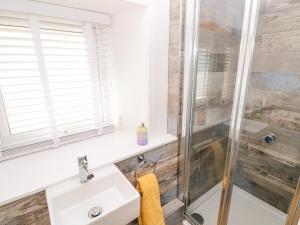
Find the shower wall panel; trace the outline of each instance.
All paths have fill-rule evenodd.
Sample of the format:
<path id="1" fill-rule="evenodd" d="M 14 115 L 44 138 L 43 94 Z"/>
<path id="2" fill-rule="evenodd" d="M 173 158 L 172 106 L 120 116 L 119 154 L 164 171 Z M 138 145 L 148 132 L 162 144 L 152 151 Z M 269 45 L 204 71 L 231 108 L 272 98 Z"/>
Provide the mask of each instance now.
<path id="1" fill-rule="evenodd" d="M 221 181 L 223 176 L 228 138 L 228 128 L 225 124 L 220 124 L 215 126 L 208 128 L 198 132 L 193 135 L 192 149 L 192 153 L 193 151 L 190 167 L 191 167 L 190 176 L 190 191 L 189 200 L 193 202 Z"/>
<path id="2" fill-rule="evenodd" d="M 296 187 L 300 173 L 300 19 L 300 1 L 282 0 L 267 0 L 262 2 L 262 6 L 258 22 L 258 31 L 256 39 L 252 70 L 247 98 L 244 127 L 242 135 L 240 149 L 238 165 L 238 175 L 236 180 L 236 184 L 245 190 L 285 212 L 287 212 L 288 208 Z M 266 134 L 276 134 L 277 140 L 271 144 L 264 143 L 264 137 Z"/>

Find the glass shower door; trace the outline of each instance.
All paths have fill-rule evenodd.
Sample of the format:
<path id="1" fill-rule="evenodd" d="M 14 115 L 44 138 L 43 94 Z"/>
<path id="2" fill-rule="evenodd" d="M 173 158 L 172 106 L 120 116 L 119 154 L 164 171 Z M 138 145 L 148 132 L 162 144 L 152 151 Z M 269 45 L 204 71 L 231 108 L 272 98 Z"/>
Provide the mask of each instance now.
<path id="1" fill-rule="evenodd" d="M 232 154 L 228 154 L 227 162 L 234 164 L 233 188 L 228 221 L 228 225 L 286 225 L 288 211 L 294 208 L 291 203 L 295 193 L 300 173 L 300 62 L 300 20 L 300 1 L 272 0 L 261 0 L 259 15 L 251 22 L 257 21 L 257 26 L 255 38 L 253 51 L 249 54 L 253 56 L 244 61 L 250 65 L 250 69 L 244 68 L 242 79 L 247 79 L 246 88 L 244 97 L 241 89 L 240 97 L 239 109 L 242 114 L 241 131 L 237 125 L 235 132 L 240 132 L 236 148 Z M 225 173 L 224 184 L 225 190 L 227 183 L 231 183 L 230 173 Z M 225 224 L 222 209 L 219 221 L 219 225 Z M 226 200 L 226 189 L 222 197 L 223 204 Z M 226 208 L 224 203 L 220 208 Z"/>
<path id="2" fill-rule="evenodd" d="M 187 111 L 187 128 L 186 141 L 187 151 L 185 192 L 186 214 L 187 218 L 192 224 L 217 225 L 296 225 L 297 221 L 287 215 L 299 214 L 299 202 L 300 184 L 296 189 L 300 173 L 300 22 L 300 1 L 272 0 L 189 0 L 187 10 L 187 21 L 194 19 L 193 25 L 186 27 L 186 42 L 192 45 L 186 44 L 185 74 L 194 79 L 188 84 Z M 194 16 L 189 17 L 189 12 L 194 10 Z"/>
<path id="3" fill-rule="evenodd" d="M 187 2 L 193 10 L 198 9 L 199 17 L 196 23 L 198 37 L 196 41 L 197 51 L 196 49 L 195 66 L 193 73 L 193 94 L 191 108 L 191 119 L 188 125 L 191 129 L 189 143 L 190 154 L 188 163 L 189 165 L 188 174 L 189 178 L 187 188 L 188 195 L 186 203 L 187 208 L 187 212 L 191 220 L 202 221 L 199 216 L 204 217 L 203 213 L 198 210 L 202 207 L 204 207 L 203 202 L 210 194 L 218 190 L 219 194 L 214 203 L 217 206 L 212 210 L 215 217 L 205 217 L 206 223 L 212 219 L 216 223 L 221 192 L 221 182 L 223 177 L 230 124 L 230 120 L 239 53 L 241 38 L 243 18 L 244 1 L 238 0 L 196 0 Z M 193 1 L 196 5 L 191 5 Z"/>

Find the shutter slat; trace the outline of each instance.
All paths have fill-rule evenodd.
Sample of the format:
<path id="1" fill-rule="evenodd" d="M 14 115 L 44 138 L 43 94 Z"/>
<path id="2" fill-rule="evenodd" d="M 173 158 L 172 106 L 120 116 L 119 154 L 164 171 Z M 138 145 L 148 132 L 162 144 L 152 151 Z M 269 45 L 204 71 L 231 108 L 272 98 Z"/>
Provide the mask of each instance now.
<path id="1" fill-rule="evenodd" d="M 21 95 L 18 93 L 10 93 L 2 94 L 2 96 L 5 100 L 10 101 L 18 100 L 29 99 L 41 98 L 42 95 L 43 97 L 43 92 L 41 91 L 34 91 L 30 92 L 25 92 L 21 94 L 23 95 Z"/>
<path id="2" fill-rule="evenodd" d="M 41 129 L 50 127 L 48 123 L 41 123 L 39 124 L 35 124 L 27 126 L 21 127 L 11 128 L 11 131 L 13 134 L 18 133 L 22 133 Z"/>
<path id="3" fill-rule="evenodd" d="M 52 55 L 65 56 L 71 55 L 82 56 L 86 56 L 87 54 L 87 50 L 83 49 L 70 49 L 66 48 L 62 50 L 62 49 L 52 47 L 54 48 L 46 48 L 45 47 L 44 52 L 46 56 L 48 55 L 50 56 Z M 10 49 L 5 49 L 9 54 Z M 24 51 L 25 52 L 26 48 Z"/>
<path id="4" fill-rule="evenodd" d="M 64 69 L 52 69 L 48 68 L 48 76 L 59 75 L 57 76 L 66 75 L 76 75 L 89 76 L 89 74 L 86 70 L 86 69 L 79 68 L 75 69 L 71 68 L 73 69 L 62 70 Z"/>
<path id="5" fill-rule="evenodd" d="M 44 115 L 46 112 L 47 114 L 46 107 L 42 107 L 38 106 L 37 107 L 33 106 L 32 107 L 28 107 L 18 108 L 17 109 L 15 108 L 11 110 L 10 109 L 6 109 L 7 114 L 9 115 L 8 120 L 10 120 L 10 115 L 13 118 L 18 117 L 19 120 L 22 120 L 23 118 L 23 114 L 34 113 L 40 113 L 40 115 Z M 19 115 L 22 114 L 22 116 Z"/>
<path id="6" fill-rule="evenodd" d="M 16 115 L 17 116 L 13 116 L 12 114 L 10 122 L 11 121 L 12 122 L 27 121 L 31 121 L 33 119 L 43 119 L 47 120 L 48 116 L 47 114 L 41 114 L 41 112 L 31 112 L 29 113 L 24 113 L 22 117 L 23 118 L 20 118 Z"/>

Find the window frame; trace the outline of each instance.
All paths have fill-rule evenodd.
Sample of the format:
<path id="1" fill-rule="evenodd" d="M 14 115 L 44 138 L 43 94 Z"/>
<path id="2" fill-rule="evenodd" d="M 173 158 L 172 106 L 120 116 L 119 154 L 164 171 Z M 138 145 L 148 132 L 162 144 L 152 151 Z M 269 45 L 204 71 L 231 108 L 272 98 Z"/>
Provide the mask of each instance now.
<path id="1" fill-rule="evenodd" d="M 85 129 L 64 135 L 63 134 L 53 133 L 54 131 L 49 132 L 53 127 L 50 120 L 50 127 L 48 128 L 40 129 L 13 134 L 11 134 L 5 106 L 0 88 L 0 161 L 5 160 L 5 158 L 1 157 L 2 153 L 6 151 L 13 151 L 17 148 L 26 148 L 26 146 L 37 145 L 43 142 L 53 141 L 53 143 L 44 147 L 40 150 L 56 147 L 67 143 L 92 137 L 104 134 L 108 132 L 114 131 L 115 125 L 113 120 L 109 123 L 102 118 L 102 113 L 98 110 L 108 110 L 103 108 L 102 100 L 103 93 L 101 92 L 102 88 L 101 73 L 102 73 L 101 66 L 101 60 L 99 54 L 100 47 L 98 43 L 98 33 L 100 24 L 96 24 L 89 22 L 84 22 L 76 21 L 82 23 L 83 32 L 85 39 L 85 43 L 88 50 L 88 68 L 89 66 L 91 81 L 96 84 L 92 86 L 92 92 L 97 96 L 93 99 L 94 103 L 95 115 L 94 120 L 95 118 L 96 129 Z M 40 64 L 45 67 L 46 64 L 43 52 L 43 48 L 39 49 L 37 48 L 42 47 L 40 32 L 40 27 L 38 23 L 40 17 L 32 14 L 28 14 L 30 22 L 32 38 L 33 40 L 35 52 L 34 54 L 37 58 L 39 77 L 43 83 L 42 76 L 47 77 L 47 73 L 46 68 L 40 68 Z M 32 149 L 26 153 L 22 152 L 21 154 L 27 154 L 40 149 Z M 83 133 L 82 137 L 72 139 L 71 136 L 79 136 Z M 47 99 L 46 101 L 46 106 L 54 109 L 53 106 L 48 105 Z M 18 156 L 20 154 L 12 154 L 11 158 Z M 49 86 L 48 80 L 43 82 L 48 82 L 47 85 Z M 42 91 L 45 93 L 44 86 Z M 49 120 L 52 117 L 48 115 Z M 71 140 L 67 140 L 69 136 Z M 97 32 L 94 35 L 93 32 Z M 100 103 L 102 107 L 100 108 Z"/>

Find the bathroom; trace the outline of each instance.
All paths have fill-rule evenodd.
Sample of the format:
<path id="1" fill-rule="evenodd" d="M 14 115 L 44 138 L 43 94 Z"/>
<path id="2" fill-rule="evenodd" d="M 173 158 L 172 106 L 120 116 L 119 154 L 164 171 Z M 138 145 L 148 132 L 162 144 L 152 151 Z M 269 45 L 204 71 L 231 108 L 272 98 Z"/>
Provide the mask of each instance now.
<path id="1" fill-rule="evenodd" d="M 0 225 L 249 225 L 299 225 L 300 207 L 300 0 L 54 0 L 1 0 L 0 6 Z"/>

